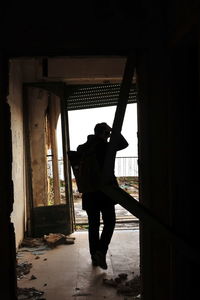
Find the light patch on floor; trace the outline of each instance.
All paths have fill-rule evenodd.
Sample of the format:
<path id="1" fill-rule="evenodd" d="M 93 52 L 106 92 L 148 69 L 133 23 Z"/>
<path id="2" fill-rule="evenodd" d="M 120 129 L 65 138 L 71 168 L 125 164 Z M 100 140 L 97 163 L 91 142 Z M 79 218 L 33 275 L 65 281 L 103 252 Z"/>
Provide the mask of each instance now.
<path id="1" fill-rule="evenodd" d="M 120 300 L 124 300 L 124 296 L 117 294 L 116 289 L 103 284 L 103 279 L 106 278 L 110 279 L 115 277 L 120 273 L 127 273 L 130 280 L 135 275 L 139 275 L 139 230 L 115 230 L 107 256 L 108 270 L 103 270 L 98 267 L 93 267 L 91 263 L 88 245 L 88 237 L 87 232 L 75 232 L 72 236 L 76 237 L 75 244 L 69 245 L 59 245 L 55 249 L 47 250 L 36 259 L 36 255 L 30 252 L 23 252 L 18 259 L 18 263 L 25 262 L 32 263 L 32 267 L 30 273 L 18 281 L 18 286 L 25 288 L 33 287 L 44 292 L 43 298 L 47 300 L 66 300 L 70 299 L 77 300 L 98 300 L 103 299 Z M 37 279 L 30 280 L 33 274 Z"/>

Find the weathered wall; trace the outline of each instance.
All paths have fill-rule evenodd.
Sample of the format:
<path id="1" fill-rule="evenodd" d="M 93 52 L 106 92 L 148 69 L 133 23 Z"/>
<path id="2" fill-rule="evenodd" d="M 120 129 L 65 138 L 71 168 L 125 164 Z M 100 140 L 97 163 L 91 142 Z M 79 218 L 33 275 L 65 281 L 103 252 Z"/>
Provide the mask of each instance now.
<path id="1" fill-rule="evenodd" d="M 29 129 L 30 149 L 32 176 L 33 206 L 43 206 L 47 205 L 47 172 L 46 155 L 45 116 L 48 104 L 48 92 L 37 88 L 28 88 L 28 98 L 26 99 L 28 102 L 28 125 Z"/>
<path id="2" fill-rule="evenodd" d="M 12 151 L 13 158 L 12 169 L 12 175 L 14 190 L 14 200 L 13 211 L 11 217 L 12 221 L 14 225 L 16 237 L 16 247 L 18 247 L 24 236 L 26 229 L 27 222 L 26 209 L 26 189 L 25 156 L 25 143 L 24 132 L 23 125 L 24 127 L 23 112 L 23 82 L 30 81 L 35 81 L 39 77 L 40 71 L 38 60 L 34 59 L 21 59 L 23 60 L 11 59 L 9 67 L 10 67 L 9 74 L 9 91 L 8 102 L 10 106 L 11 114 L 12 146 L 13 144 Z"/>
<path id="3" fill-rule="evenodd" d="M 14 187 L 14 202 L 13 211 L 11 217 L 13 223 L 14 223 L 16 238 L 16 245 L 18 246 L 24 235 L 25 223 L 25 214 L 26 192 L 24 172 L 24 145 L 23 122 L 23 115 L 22 92 L 22 69 L 21 65 L 19 61 L 10 61 L 10 75 L 9 82 L 10 80 L 9 89 L 9 101 L 11 112 L 11 118 L 12 140 L 13 146 L 12 150 L 13 156 L 12 171 L 12 175 Z"/>
<path id="4" fill-rule="evenodd" d="M 14 196 L 13 195 L 12 166 L 12 150 L 11 127 L 10 108 L 7 103 L 8 89 L 8 81 L 9 83 L 8 74 L 8 58 L 4 54 L 0 52 L 0 142 L 1 140 L 0 149 L 0 154 L 1 158 L 0 163 L 0 230 L 1 234 L 0 251 L 0 264 L 1 268 L 0 277 L 0 283 L 1 299 L 17 300 L 17 294 L 16 263 L 15 236 L 13 223 L 11 223 L 10 215 L 13 209 Z"/>

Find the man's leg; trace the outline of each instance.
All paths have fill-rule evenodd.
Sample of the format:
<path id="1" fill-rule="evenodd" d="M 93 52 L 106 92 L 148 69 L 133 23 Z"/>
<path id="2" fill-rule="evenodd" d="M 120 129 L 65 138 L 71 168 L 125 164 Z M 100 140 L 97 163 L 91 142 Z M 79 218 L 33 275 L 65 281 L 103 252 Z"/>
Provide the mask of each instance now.
<path id="1" fill-rule="evenodd" d="M 95 256 L 96 262 L 97 260 L 97 265 L 104 269 L 107 269 L 106 256 L 107 250 L 112 237 L 115 225 L 115 218 L 116 220 L 115 213 L 115 209 L 114 205 L 108 205 L 105 207 L 104 205 L 101 209 L 102 215 L 102 217 L 104 224 L 103 230 L 100 238 L 99 245 L 99 249 L 96 253 Z"/>
<path id="2" fill-rule="evenodd" d="M 108 248 L 109 245 L 114 231 L 116 220 L 115 210 L 115 206 L 111 204 L 106 207 L 104 207 L 101 209 L 103 222 L 104 224 L 103 230 L 100 239 L 99 246 L 99 250 L 105 255 L 106 255 Z"/>
<path id="3" fill-rule="evenodd" d="M 86 210 L 88 217 L 88 221 L 89 225 L 88 232 L 89 246 L 91 257 L 95 254 L 99 247 L 99 236 L 100 218 L 100 211 L 98 208 L 94 209 L 95 208 L 90 208 Z"/>

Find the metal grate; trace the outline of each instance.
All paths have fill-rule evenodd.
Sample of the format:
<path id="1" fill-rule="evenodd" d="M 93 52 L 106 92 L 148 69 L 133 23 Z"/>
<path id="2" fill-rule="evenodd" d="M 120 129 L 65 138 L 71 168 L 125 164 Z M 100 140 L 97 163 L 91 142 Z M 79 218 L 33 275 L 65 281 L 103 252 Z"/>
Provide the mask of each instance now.
<path id="1" fill-rule="evenodd" d="M 117 104 L 119 97 L 120 88 L 120 84 L 98 84 L 100 85 L 80 86 L 67 87 L 66 109 L 70 111 L 71 110 L 77 110 L 91 108 L 95 108 L 109 106 L 117 105 Z M 128 103 L 133 103 L 137 102 L 136 84 L 133 84 L 130 91 Z"/>

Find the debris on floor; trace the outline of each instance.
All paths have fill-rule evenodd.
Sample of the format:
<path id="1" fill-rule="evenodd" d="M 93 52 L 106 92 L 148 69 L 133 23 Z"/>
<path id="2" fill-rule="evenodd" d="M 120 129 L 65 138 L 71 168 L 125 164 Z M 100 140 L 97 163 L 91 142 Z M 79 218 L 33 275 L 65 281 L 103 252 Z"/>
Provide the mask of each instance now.
<path id="1" fill-rule="evenodd" d="M 43 238 L 32 238 L 26 237 L 28 238 L 24 238 L 21 244 L 21 247 L 38 247 L 44 245 L 44 243 Z"/>
<path id="2" fill-rule="evenodd" d="M 32 287 L 33 288 L 18 288 L 17 291 L 18 296 L 18 300 L 45 300 L 45 298 L 40 298 L 43 296 L 44 292 L 42 291 L 40 291 Z"/>
<path id="3" fill-rule="evenodd" d="M 115 287 L 117 286 L 117 284 L 115 280 L 114 279 L 110 279 L 104 278 L 103 281 L 104 284 L 108 286 Z"/>
<path id="4" fill-rule="evenodd" d="M 16 267 L 17 279 L 19 280 L 23 278 L 26 274 L 30 273 L 30 269 L 32 268 L 32 263 L 23 262 L 23 263 L 18 264 L 18 262 Z"/>
<path id="5" fill-rule="evenodd" d="M 33 247 L 25 247 L 19 248 L 17 254 L 17 258 L 22 257 L 23 257 L 23 252 L 30 252 L 34 255 L 36 256 L 43 255 L 45 254 L 47 250 L 51 250 L 50 249 L 46 244 L 45 246 L 35 247 L 31 248 Z"/>
<path id="6" fill-rule="evenodd" d="M 30 280 L 34 280 L 38 278 L 34 275 L 32 275 L 30 279 Z"/>
<path id="7" fill-rule="evenodd" d="M 48 235 L 44 235 L 44 240 L 47 245 L 51 248 L 54 248 L 59 245 L 64 244 L 74 244 L 74 242 L 75 238 L 66 236 L 66 235 L 58 233 L 51 233 Z"/>
<path id="8" fill-rule="evenodd" d="M 38 259 L 40 254 L 41 256 L 45 251 L 54 248 L 59 245 L 63 244 L 67 245 L 74 244 L 75 238 L 73 237 L 67 236 L 63 234 L 59 233 L 51 233 L 48 235 L 44 235 L 43 237 L 39 238 L 25 238 L 22 242 L 19 249 L 18 250 L 18 256 L 21 256 L 21 252 L 31 252 L 36 255 L 36 259 Z"/>
<path id="9" fill-rule="evenodd" d="M 103 280 L 103 284 L 116 288 L 118 294 L 121 294 L 125 296 L 131 296 L 135 297 L 132 299 L 140 299 L 140 276 L 138 276 L 138 275 L 129 280 L 128 279 L 128 275 L 125 273 L 119 273 L 117 277 L 113 279 L 114 278 L 109 279 L 105 278 Z"/>
<path id="10" fill-rule="evenodd" d="M 66 236 L 62 234 L 55 234 L 51 233 L 48 235 L 44 235 L 44 240 L 47 245 L 51 248 L 54 248 L 59 245 L 64 244 L 65 240 L 66 240 Z"/>

